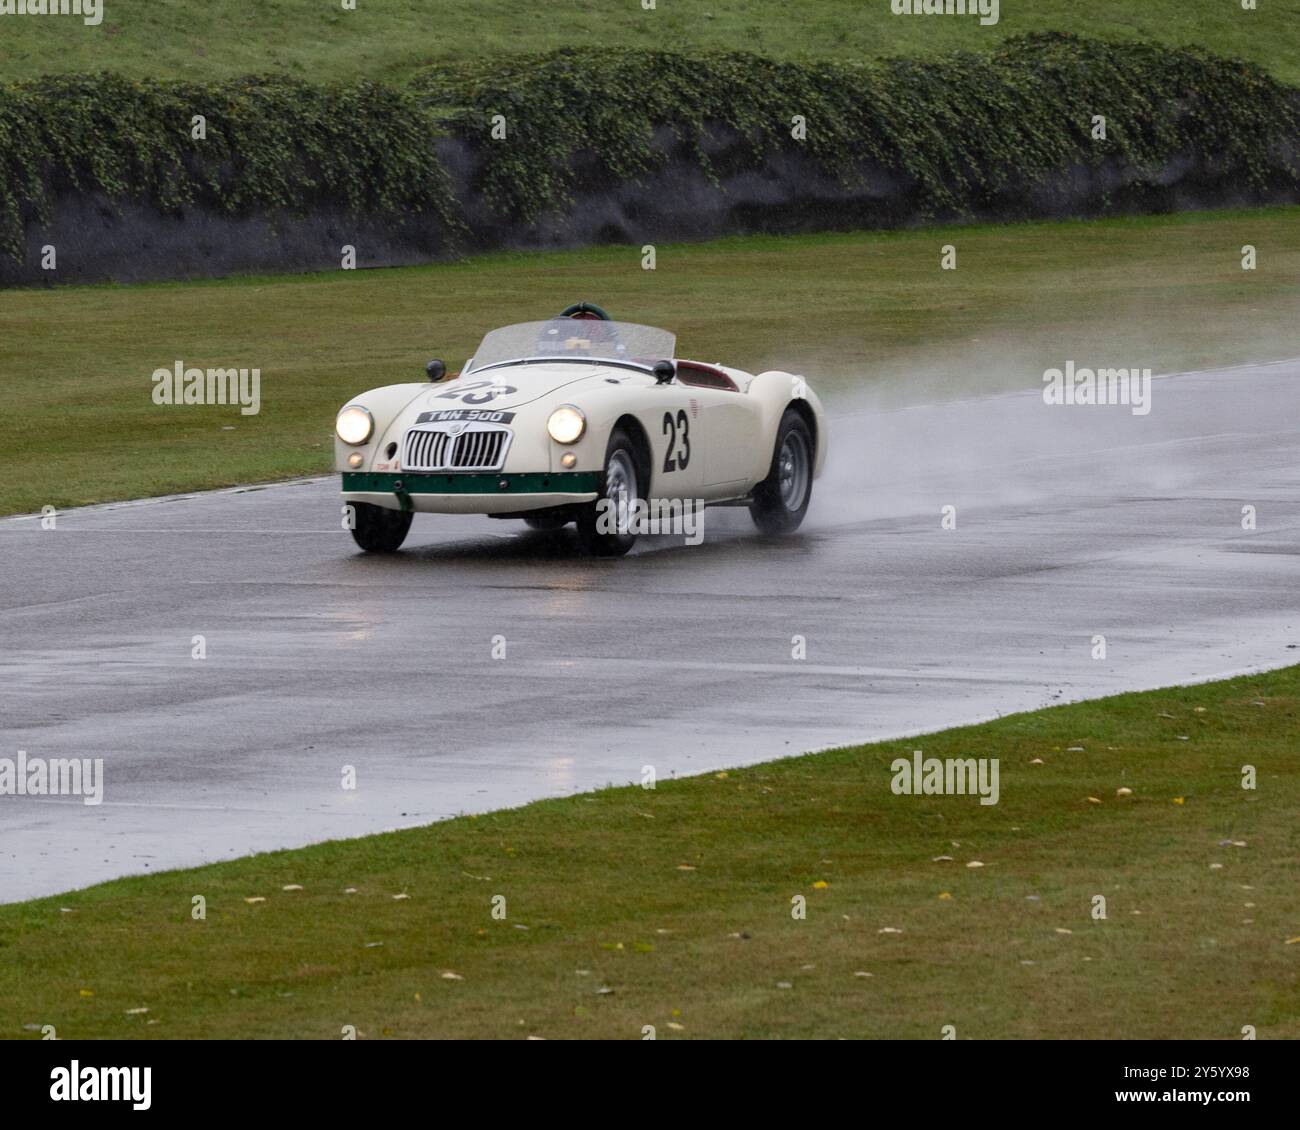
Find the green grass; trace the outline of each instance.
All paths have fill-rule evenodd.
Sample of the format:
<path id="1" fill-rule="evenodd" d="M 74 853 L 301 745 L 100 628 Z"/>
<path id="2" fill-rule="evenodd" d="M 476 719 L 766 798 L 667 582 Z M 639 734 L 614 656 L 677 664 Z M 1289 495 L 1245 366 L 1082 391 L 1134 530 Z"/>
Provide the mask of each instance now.
<path id="1" fill-rule="evenodd" d="M 0 1035 L 51 1023 L 61 1037 L 339 1037 L 345 1024 L 367 1037 L 637 1037 L 652 1024 L 660 1037 L 849 1037 L 937 1039 L 946 1024 L 962 1038 L 1239 1038 L 1244 1024 L 1265 1038 L 1300 1038 L 1300 667 L 1268 674 L 1054 708 L 919 738 L 822 753 L 713 775 L 599 792 L 406 831 L 113 883 L 0 910 Z M 892 760 L 921 748 L 927 756 L 1000 758 L 1000 803 L 985 807 L 972 797 L 898 797 L 890 790 Z M 1241 788 L 1245 764 L 1257 769 L 1257 789 Z M 206 920 L 191 919 L 193 897 L 206 899 Z M 791 917 L 795 895 L 808 900 L 805 920 Z M 493 897 L 504 895 L 506 918 L 493 919 Z M 1092 917 L 1095 896 L 1105 897 L 1105 920 Z"/>
<path id="2" fill-rule="evenodd" d="M 1257 11 L 1243 11 L 1236 0 L 1097 0 L 1045 0 L 1002 4 L 998 24 L 981 28 L 977 18 L 893 16 L 886 0 L 661 0 L 654 11 L 644 11 L 638 0 L 459 0 L 359 0 L 356 11 L 343 11 L 339 0 L 188 3 L 183 0 L 105 0 L 103 25 L 89 28 L 73 17 L 0 18 L 0 73 L 7 78 L 32 77 L 43 73 L 108 69 L 138 77 L 212 79 L 253 72 L 278 71 L 314 79 L 368 77 L 400 82 L 431 62 L 580 45 L 752 50 L 777 57 L 817 57 L 851 61 L 889 54 L 922 55 L 957 49 L 983 49 L 1013 34 L 1047 30 L 1206 47 L 1257 62 L 1285 81 L 1300 82 L 1300 0 L 1262 0 Z"/>
<path id="3" fill-rule="evenodd" d="M 498 254 L 460 264 L 263 279 L 8 291 L 0 303 L 0 368 L 6 400 L 0 431 L 6 466 L 0 490 L 0 514 L 324 472 L 332 465 L 332 418 L 344 401 L 370 387 L 422 377 L 424 361 L 436 354 L 458 367 L 489 327 L 547 316 L 575 300 L 599 301 L 623 319 L 674 328 L 681 355 L 753 369 L 784 368 L 805 373 L 831 400 L 867 389 L 882 400 L 963 396 L 1040 385 L 1042 370 L 1068 359 L 1168 371 L 1293 355 L 1300 240 L 1300 207 L 1099 221 L 780 238 L 748 238 L 658 248 L 658 270 L 642 271 L 640 248 L 610 247 L 563 253 Z M 151 373 L 178 360 L 200 367 L 257 366 L 262 372 L 262 412 L 246 418 L 230 407 L 155 407 Z M 1241 271 L 1240 247 L 1247 242 L 1259 248 L 1259 270 Z M 939 270 L 940 247 L 951 242 L 958 248 L 958 270 Z"/>

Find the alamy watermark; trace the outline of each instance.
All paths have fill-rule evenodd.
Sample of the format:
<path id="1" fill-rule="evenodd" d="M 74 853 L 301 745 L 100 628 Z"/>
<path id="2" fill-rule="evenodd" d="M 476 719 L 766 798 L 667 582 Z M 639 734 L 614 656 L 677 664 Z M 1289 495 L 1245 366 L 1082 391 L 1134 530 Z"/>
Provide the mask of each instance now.
<path id="1" fill-rule="evenodd" d="M 172 369 L 158 368 L 152 375 L 154 386 L 152 393 L 153 403 L 160 405 L 239 405 L 241 415 L 256 415 L 260 410 L 260 369 L 234 368 L 186 368 L 183 361 L 177 359 Z"/>
<path id="2" fill-rule="evenodd" d="M 54 759 L 28 758 L 25 751 L 19 750 L 16 759 L 0 758 L 0 796 L 81 796 L 85 805 L 94 806 L 102 803 L 104 783 L 104 764 L 102 758 L 58 758 Z"/>
<path id="3" fill-rule="evenodd" d="M 134 1110 L 148 1110 L 151 1106 L 151 1067 L 94 1067 L 73 1059 L 68 1066 L 52 1068 L 49 1095 L 52 1101 L 85 1101 L 130 1102 Z"/>
<path id="4" fill-rule="evenodd" d="M 999 0 L 891 0 L 890 7 L 893 15 L 978 15 L 980 25 L 985 26 L 997 25 L 999 18 Z"/>
<path id="5" fill-rule="evenodd" d="M 897 795 L 979 795 L 981 805 L 990 806 L 998 803 L 1000 766 L 999 759 L 951 758 L 941 760 L 937 758 L 924 758 L 922 751 L 916 750 L 911 760 L 904 757 L 896 758 L 891 764 L 891 790 Z"/>
<path id="6" fill-rule="evenodd" d="M 705 504 L 703 499 L 634 499 L 630 503 L 606 498 L 597 503 L 596 530 L 601 535 L 619 534 L 624 535 L 679 534 L 684 536 L 687 545 L 699 545 L 703 541 Z"/>
<path id="7" fill-rule="evenodd" d="M 81 16 L 85 25 L 98 26 L 103 20 L 103 0 L 0 0 L 0 15 L 39 16 L 48 15 Z"/>
<path id="8" fill-rule="evenodd" d="M 1150 368 L 1092 368 L 1078 367 L 1069 359 L 1064 369 L 1052 368 L 1045 370 L 1042 378 L 1044 383 L 1043 395 L 1044 403 L 1050 405 L 1128 405 L 1133 415 L 1144 416 L 1150 412 L 1152 372 Z"/>

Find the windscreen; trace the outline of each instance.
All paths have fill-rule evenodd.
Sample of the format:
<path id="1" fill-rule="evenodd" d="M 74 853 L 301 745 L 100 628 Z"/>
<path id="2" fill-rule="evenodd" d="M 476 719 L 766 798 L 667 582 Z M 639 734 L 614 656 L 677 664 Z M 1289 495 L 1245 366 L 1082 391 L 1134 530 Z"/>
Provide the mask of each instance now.
<path id="1" fill-rule="evenodd" d="M 655 362 L 674 357 L 675 335 L 662 329 L 629 323 L 587 319 L 556 318 L 547 321 L 517 324 L 493 330 L 485 336 L 473 357 L 473 370 L 508 361 L 536 359 L 577 360 L 615 360 L 652 366 Z"/>

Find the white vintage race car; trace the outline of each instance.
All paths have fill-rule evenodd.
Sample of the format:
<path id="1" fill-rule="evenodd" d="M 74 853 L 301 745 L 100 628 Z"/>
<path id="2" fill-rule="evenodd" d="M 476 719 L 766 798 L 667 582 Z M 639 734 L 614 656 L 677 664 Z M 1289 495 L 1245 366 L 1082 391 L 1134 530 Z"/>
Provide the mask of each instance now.
<path id="1" fill-rule="evenodd" d="M 745 505 L 763 533 L 788 533 L 800 525 L 825 459 L 826 431 L 823 407 L 801 377 L 775 370 L 755 375 L 736 369 L 674 358 L 675 335 L 660 329 L 613 321 L 598 307 L 582 302 L 549 320 L 509 326 L 489 332 L 460 374 L 450 377 L 438 359 L 427 365 L 428 382 L 378 387 L 351 400 L 336 419 L 336 459 L 354 540 L 367 552 L 392 552 L 402 545 L 415 513 L 477 513 L 522 520 L 537 529 L 555 529 L 573 521 L 586 551 L 606 557 L 627 553 L 649 515 L 667 516 L 712 505 Z"/>

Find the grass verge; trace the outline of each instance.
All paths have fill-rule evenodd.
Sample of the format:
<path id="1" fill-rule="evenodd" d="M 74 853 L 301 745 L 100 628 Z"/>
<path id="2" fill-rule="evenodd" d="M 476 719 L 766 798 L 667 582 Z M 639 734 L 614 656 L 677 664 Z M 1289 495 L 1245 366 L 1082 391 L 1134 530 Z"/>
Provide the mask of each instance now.
<path id="1" fill-rule="evenodd" d="M 782 368 L 805 373 L 830 400 L 866 391 L 879 400 L 942 398 L 1040 386 L 1042 371 L 1065 361 L 1171 371 L 1292 355 L 1300 256 L 1300 207 L 1284 207 L 1158 217 L 790 237 L 739 238 L 658 248 L 656 271 L 641 270 L 641 248 L 618 246 L 571 252 L 492 255 L 457 264 L 276 278 L 9 291 L 0 305 L 0 368 L 6 400 L 0 431 L 7 464 L 0 490 L 0 515 L 328 471 L 332 462 L 332 418 L 345 400 L 371 387 L 422 378 L 424 361 L 437 354 L 458 367 L 490 327 L 546 316 L 577 300 L 599 301 L 622 319 L 674 328 L 681 355 L 753 369 Z M 224 406 L 156 406 L 151 375 L 180 359 L 188 366 L 260 368 L 263 404 L 255 417 Z M 957 270 L 940 270 L 940 248 L 950 242 L 957 248 Z M 1258 270 L 1241 270 L 1241 247 L 1258 248 Z"/>
<path id="2" fill-rule="evenodd" d="M 1247 1023 L 1263 1038 L 1300 1038 L 1300 666 L 1267 674 L 1058 707 L 922 737 L 810 755 L 730 772 L 577 796 L 422 828 L 107 884 L 51 899 L 0 907 L 0 1035 L 17 1037 L 51 1023 L 61 1037 L 339 1037 L 348 1024 L 362 1037 L 641 1037 L 647 1024 L 661 1037 L 814 1037 L 935 1038 L 951 1023 L 960 1038 L 1238 1038 Z M 929 757 L 1000 758 L 1000 803 L 982 807 L 974 797 L 894 796 L 890 762 L 919 748 Z M 1243 789 L 1243 765 L 1256 767 L 1257 788 Z M 206 898 L 206 920 L 191 918 L 192 899 Z M 806 898 L 806 919 L 792 917 L 794 896 Z"/>
<path id="3" fill-rule="evenodd" d="M 808 0 L 796 6 L 784 0 L 664 0 L 649 11 L 636 0 L 569 0 L 561 6 L 547 0 L 475 0 L 470 12 L 461 0 L 365 0 L 347 12 L 338 1 L 291 0 L 254 4 L 217 0 L 201 5 L 175 0 L 130 4 L 107 1 L 99 27 L 73 17 L 8 19 L 0 33 L 0 73 L 21 79 L 51 72 L 113 70 L 131 77 L 225 77 L 271 70 L 316 79 L 403 79 L 436 60 L 490 59 L 501 54 L 576 46 L 631 46 L 679 49 L 747 49 L 778 57 L 812 57 L 851 61 L 888 54 L 923 55 L 959 49 L 980 50 L 1010 36 L 1035 31 L 1056 31 L 1208 48 L 1257 62 L 1287 81 L 1300 81 L 1300 25 L 1294 0 L 1270 0 L 1251 12 L 1218 0 L 1148 0 L 1138 7 L 1127 0 L 1034 0 L 1034 4 L 1001 4 L 996 25 L 982 26 L 978 17 L 894 16 L 888 0 Z"/>

